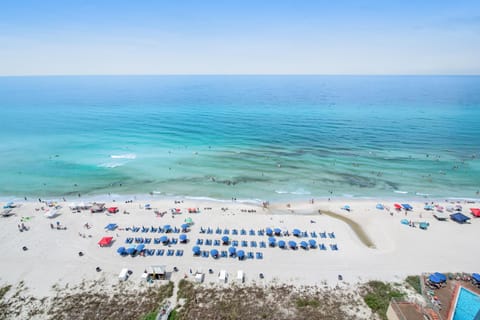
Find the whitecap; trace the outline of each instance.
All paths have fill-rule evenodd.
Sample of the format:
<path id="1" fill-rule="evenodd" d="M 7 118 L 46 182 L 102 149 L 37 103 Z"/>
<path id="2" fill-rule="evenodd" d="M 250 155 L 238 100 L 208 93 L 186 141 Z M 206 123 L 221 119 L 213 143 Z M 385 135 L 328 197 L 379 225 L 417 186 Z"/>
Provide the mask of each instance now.
<path id="1" fill-rule="evenodd" d="M 119 167 L 125 165 L 122 163 L 103 163 L 97 166 L 100 166 L 98 167 L 109 168 L 114 168 Z"/>
<path id="2" fill-rule="evenodd" d="M 394 193 L 404 194 L 408 194 L 408 191 L 406 191 L 394 190 Z"/>
<path id="3" fill-rule="evenodd" d="M 115 159 L 136 159 L 136 154 L 122 154 L 118 155 L 110 155 L 110 158 Z"/>

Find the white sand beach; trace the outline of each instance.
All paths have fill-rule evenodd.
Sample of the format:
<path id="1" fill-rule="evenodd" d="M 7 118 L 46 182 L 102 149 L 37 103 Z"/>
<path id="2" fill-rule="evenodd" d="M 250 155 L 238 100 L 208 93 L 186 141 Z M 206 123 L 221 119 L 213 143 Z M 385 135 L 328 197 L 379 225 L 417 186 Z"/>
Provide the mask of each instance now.
<path id="1" fill-rule="evenodd" d="M 0 267 L 0 283 L 13 284 L 23 280 L 34 294 L 49 295 L 53 284 L 79 283 L 83 279 L 90 280 L 102 277 L 116 281 L 121 268 L 128 268 L 134 272 L 128 281 L 141 281 L 141 275 L 146 268 L 153 265 L 165 265 L 170 273 L 175 266 L 180 271 L 172 273 L 172 279 L 177 280 L 186 276 L 192 278 L 190 271 L 201 268 L 206 274 L 205 282 L 216 282 L 219 270 L 226 270 L 230 281 L 235 281 L 238 270 L 244 270 L 246 282 L 259 280 L 259 273 L 263 273 L 267 282 L 276 279 L 282 282 L 308 285 L 327 283 L 337 285 L 339 273 L 345 282 L 353 283 L 373 279 L 395 281 L 403 279 L 406 275 L 432 271 L 450 272 L 478 272 L 479 260 L 475 257 L 476 247 L 475 239 L 480 230 L 480 220 L 471 219 L 469 224 L 458 224 L 452 221 L 436 221 L 431 211 L 424 211 L 424 202 L 410 202 L 414 209 L 406 213 L 393 210 L 393 201 L 359 200 L 340 200 L 291 203 L 288 209 L 286 203 L 274 203 L 267 210 L 260 206 L 235 202 L 227 203 L 184 199 L 180 204 L 172 199 L 150 201 L 151 210 L 144 209 L 145 202 L 135 201 L 131 203 L 109 202 L 105 206 L 118 206 L 119 212 L 114 214 L 82 212 L 74 213 L 68 208 L 69 202 L 60 202 L 60 215 L 52 219 L 45 217 L 46 205 L 38 202 L 24 202 L 12 210 L 13 216 L 0 218 L 0 237 L 2 252 Z M 198 239 L 220 240 L 224 234 L 215 234 L 216 227 L 230 229 L 229 240 L 239 240 L 239 248 L 247 252 L 261 252 L 264 259 L 209 258 L 193 256 L 192 249 Z M 187 234 L 189 241 L 185 244 L 154 244 L 154 239 L 166 234 L 126 230 L 133 226 L 150 228 L 168 225 L 179 228 L 189 216 L 194 222 Z M 257 231 L 268 227 L 289 230 L 290 236 L 281 236 L 284 241 L 295 240 L 298 244 L 303 240 L 313 239 L 326 245 L 326 251 L 315 248 L 294 250 L 268 247 L 268 235 L 258 236 Z M 121 256 L 116 252 L 120 246 L 129 247 L 125 242 L 126 237 L 152 238 L 151 243 L 144 246 L 149 249 L 184 249 L 183 256 Z M 329 210 L 358 222 L 374 243 L 375 248 L 366 247 L 347 223 L 323 214 L 319 214 L 317 210 Z M 416 222 L 425 221 L 430 224 L 428 230 L 401 224 L 403 218 Z M 334 232 L 335 238 L 311 238 L 311 232 Z M 104 236 L 112 236 L 114 240 L 112 246 L 100 247 L 97 243 Z M 309 233 L 307 238 L 296 238 L 290 233 L 296 228 Z M 227 250 L 229 246 L 201 245 L 202 250 Z M 463 212 L 470 217 L 469 208 L 479 205 L 462 203 Z M 384 203 L 392 213 L 374 208 L 378 202 Z M 233 229 L 246 229 L 247 235 L 231 235 Z M 106 231 L 105 226 L 111 223 L 119 224 L 115 231 Z M 52 229 L 50 225 L 58 222 L 67 230 Z M 201 227 L 214 229 L 212 234 L 200 233 Z M 175 215 L 170 214 L 171 208 L 179 208 L 183 213 Z M 20 232 L 18 228 L 22 221 L 29 231 Z M 188 213 L 187 208 L 200 208 L 200 213 Z M 352 210 L 348 212 L 340 208 L 348 202 Z M 156 210 L 169 212 L 162 217 L 155 215 Z M 266 249 L 258 246 L 261 240 L 267 243 Z M 241 240 L 249 241 L 246 248 L 241 247 Z M 179 234 L 169 232 L 168 237 L 178 238 Z M 337 244 L 338 251 L 331 250 L 330 244 Z M 256 231 L 254 236 L 249 235 L 250 228 Z M 251 247 L 251 241 L 256 241 L 258 247 Z M 100 267 L 102 271 L 97 273 L 96 267 Z M 211 267 L 213 274 L 206 273 Z M 91 228 L 84 227 L 87 222 Z M 21 250 L 24 245 L 28 250 Z"/>

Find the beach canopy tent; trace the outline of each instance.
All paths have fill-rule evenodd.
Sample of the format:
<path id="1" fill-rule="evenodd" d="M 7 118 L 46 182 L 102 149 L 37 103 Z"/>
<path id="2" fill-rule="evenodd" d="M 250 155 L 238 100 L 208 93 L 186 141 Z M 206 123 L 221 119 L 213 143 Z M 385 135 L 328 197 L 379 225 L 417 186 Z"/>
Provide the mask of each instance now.
<path id="1" fill-rule="evenodd" d="M 245 255 L 245 252 L 242 250 L 238 250 L 236 254 L 239 259 L 243 259 Z"/>
<path id="2" fill-rule="evenodd" d="M 266 228 L 266 231 L 265 232 L 267 236 L 269 236 L 273 235 L 273 232 L 271 228 Z"/>
<path id="3" fill-rule="evenodd" d="M 401 205 L 403 208 L 404 209 L 408 211 L 413 210 L 413 207 L 409 204 L 405 203 L 407 204 L 401 204 Z"/>
<path id="4" fill-rule="evenodd" d="M 424 210 L 431 211 L 435 210 L 433 209 L 435 208 L 431 205 L 425 205 L 424 208 Z"/>
<path id="5" fill-rule="evenodd" d="M 151 209 L 151 205 L 149 204 L 145 204 L 144 207 L 146 209 Z"/>
<path id="6" fill-rule="evenodd" d="M 278 245 L 280 248 L 284 248 L 286 246 L 286 242 L 282 240 L 280 240 L 279 242 L 278 240 Z"/>
<path id="7" fill-rule="evenodd" d="M 451 214 L 450 217 L 452 220 L 458 223 L 464 223 L 471 219 L 470 218 L 466 216 L 461 213 L 454 213 L 456 214 Z"/>
<path id="8" fill-rule="evenodd" d="M 276 235 L 280 235 L 281 233 L 281 229 L 280 228 L 276 228 L 275 227 L 274 232 Z"/>
<path id="9" fill-rule="evenodd" d="M 104 228 L 110 231 L 114 231 L 118 226 L 118 225 L 114 223 L 111 223 L 109 224 Z"/>
<path id="10" fill-rule="evenodd" d="M 131 255 L 135 254 L 136 250 L 136 247 L 134 246 L 130 246 L 132 247 L 129 247 L 126 251 L 127 254 Z"/>
<path id="11" fill-rule="evenodd" d="M 473 216 L 478 217 L 480 217 L 480 208 L 471 208 L 470 210 Z"/>
<path id="12" fill-rule="evenodd" d="M 117 250 L 117 254 L 118 252 L 121 256 L 122 255 L 126 254 L 126 248 L 124 247 L 119 247 Z"/>
<path id="13" fill-rule="evenodd" d="M 229 237 L 227 236 L 223 236 L 222 239 L 223 244 L 228 244 L 229 242 Z"/>
<path id="14" fill-rule="evenodd" d="M 296 236 L 300 236 L 301 235 L 301 231 L 298 229 L 294 229 L 292 232 L 293 235 Z"/>
<path id="15" fill-rule="evenodd" d="M 236 248 L 234 247 L 229 247 L 229 249 L 228 250 L 230 255 L 234 255 L 236 252 Z"/>
<path id="16" fill-rule="evenodd" d="M 480 274 L 476 273 L 473 273 L 472 276 L 472 278 L 475 282 L 480 283 Z"/>
<path id="17" fill-rule="evenodd" d="M 90 209 L 91 213 L 94 213 L 103 212 L 105 208 L 105 204 L 103 203 L 94 203 Z"/>
<path id="18" fill-rule="evenodd" d="M 218 257 L 219 253 L 220 252 L 216 249 L 212 249 L 210 252 L 213 257 Z"/>
<path id="19" fill-rule="evenodd" d="M 429 223 L 427 222 L 420 222 L 419 225 L 420 229 L 427 230 L 429 226 Z"/>
<path id="20" fill-rule="evenodd" d="M 113 239 L 113 237 L 103 237 L 103 239 L 102 237 L 98 243 L 101 247 L 107 246 L 111 244 Z"/>
<path id="21" fill-rule="evenodd" d="M 309 242 L 309 243 L 311 247 L 315 247 L 316 245 L 316 241 L 314 239 L 310 239 Z"/>
<path id="22" fill-rule="evenodd" d="M 139 252 L 143 251 L 145 249 L 145 245 L 144 244 L 140 244 L 136 247 L 136 251 Z"/>
<path id="23" fill-rule="evenodd" d="M 396 203 L 395 202 L 394 207 L 395 209 L 400 210 L 402 209 L 402 206 L 400 204 Z"/>
<path id="24" fill-rule="evenodd" d="M 436 212 L 433 214 L 436 219 L 439 220 L 447 220 L 448 218 L 448 214 L 443 212 Z"/>
<path id="25" fill-rule="evenodd" d="M 297 248 L 297 243 L 294 241 L 289 241 L 288 243 L 290 248 L 295 248 L 293 249 Z"/>
<path id="26" fill-rule="evenodd" d="M 376 209 L 383 210 L 384 208 L 383 204 L 380 204 L 380 203 L 376 205 Z"/>
<path id="27" fill-rule="evenodd" d="M 118 207 L 110 207 L 107 209 L 109 213 L 117 213 L 119 211 Z"/>
<path id="28" fill-rule="evenodd" d="M 160 242 L 164 243 L 168 243 L 169 241 L 169 240 L 167 236 L 164 236 L 160 237 Z"/>
<path id="29" fill-rule="evenodd" d="M 198 246 L 194 246 L 192 249 L 193 253 L 196 255 L 200 255 L 201 251 L 200 247 Z"/>
<path id="30" fill-rule="evenodd" d="M 400 222 L 402 223 L 400 224 L 409 225 L 410 221 L 409 223 L 409 220 L 405 219 L 402 219 Z"/>
<path id="31" fill-rule="evenodd" d="M 15 202 L 10 202 L 6 203 L 3 207 L 3 209 L 9 209 L 14 208 L 17 206 L 13 203 Z"/>
<path id="32" fill-rule="evenodd" d="M 191 217 L 187 217 L 184 221 L 186 223 L 190 225 L 194 224 L 193 223 L 193 219 Z"/>
<path id="33" fill-rule="evenodd" d="M 182 233 L 179 237 L 180 241 L 182 242 L 186 242 L 187 240 L 187 235 L 183 234 Z"/>
<path id="34" fill-rule="evenodd" d="M 443 274 L 436 272 L 429 276 L 429 281 L 436 284 L 441 283 L 443 283 L 447 281 L 447 277 Z"/>
<path id="35" fill-rule="evenodd" d="M 51 209 L 51 210 L 49 209 L 44 215 L 45 217 L 50 218 L 54 218 L 58 216 L 59 214 L 57 210 L 55 209 Z"/>
<path id="36" fill-rule="evenodd" d="M 187 231 L 189 227 L 189 224 L 186 223 L 181 225 L 181 228 L 183 231 Z"/>
<path id="37" fill-rule="evenodd" d="M 309 248 L 308 247 L 308 243 L 305 241 L 301 241 L 300 244 L 301 247 L 305 249 Z"/>

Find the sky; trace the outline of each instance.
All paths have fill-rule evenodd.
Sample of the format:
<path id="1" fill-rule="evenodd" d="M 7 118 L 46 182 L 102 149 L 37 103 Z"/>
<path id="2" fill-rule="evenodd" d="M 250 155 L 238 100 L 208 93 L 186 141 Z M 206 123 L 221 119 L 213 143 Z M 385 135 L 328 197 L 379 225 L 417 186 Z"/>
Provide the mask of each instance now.
<path id="1" fill-rule="evenodd" d="M 409 0 L 343 1 L 227 0 L 223 1 L 195 0 L 174 1 L 148 0 L 1 0 L 0 5 L 0 75 L 85 75 L 108 74 L 480 74 L 480 1 Z"/>

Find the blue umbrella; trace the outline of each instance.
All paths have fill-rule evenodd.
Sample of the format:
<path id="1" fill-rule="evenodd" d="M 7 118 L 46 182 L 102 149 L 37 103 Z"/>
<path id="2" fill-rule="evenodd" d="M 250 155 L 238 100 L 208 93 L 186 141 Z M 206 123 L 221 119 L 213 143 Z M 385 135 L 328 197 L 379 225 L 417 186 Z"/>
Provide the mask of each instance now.
<path id="1" fill-rule="evenodd" d="M 229 250 L 230 255 L 234 255 L 236 252 L 236 248 L 234 247 L 229 247 L 228 252 Z"/>
<path id="2" fill-rule="evenodd" d="M 213 257 L 218 257 L 219 252 L 218 251 L 217 249 L 212 249 L 210 252 Z"/>
<path id="3" fill-rule="evenodd" d="M 298 229 L 294 229 L 292 233 L 293 233 L 294 236 L 300 236 L 301 235 L 301 231 Z"/>
<path id="4" fill-rule="evenodd" d="M 242 250 L 238 250 L 237 253 L 237 257 L 238 255 L 239 259 L 241 259 L 245 256 L 245 252 Z"/>
<path id="5" fill-rule="evenodd" d="M 226 244 L 228 244 L 229 240 L 229 237 L 227 236 L 223 236 L 222 238 L 222 242 Z"/>
<path id="6" fill-rule="evenodd" d="M 182 230 L 188 230 L 189 226 L 188 224 L 182 224 L 181 226 Z"/>
<path id="7" fill-rule="evenodd" d="M 281 233 L 281 229 L 280 228 L 276 228 L 275 227 L 274 232 L 276 235 L 280 235 Z"/>
<path id="8" fill-rule="evenodd" d="M 192 249 L 193 253 L 197 255 L 199 255 L 201 251 L 200 247 L 198 246 L 194 246 Z"/>
<path id="9" fill-rule="evenodd" d="M 131 246 L 133 247 L 130 247 L 126 250 L 127 254 L 133 255 L 136 251 L 136 250 L 135 246 Z"/>
<path id="10" fill-rule="evenodd" d="M 164 243 L 168 243 L 169 240 L 167 236 L 163 236 L 161 237 L 160 238 L 160 242 Z"/>
<path id="11" fill-rule="evenodd" d="M 172 229 L 170 225 L 165 225 L 164 227 L 165 231 L 168 231 Z"/>
<path id="12" fill-rule="evenodd" d="M 311 240 L 310 238 L 309 243 L 311 247 L 316 247 L 316 241 L 312 239 Z"/>
<path id="13" fill-rule="evenodd" d="M 273 233 L 272 229 L 270 228 L 266 228 L 266 234 L 267 236 L 271 236 Z"/>
<path id="14" fill-rule="evenodd" d="M 308 243 L 305 241 L 301 241 L 300 244 L 301 247 L 305 249 L 309 248 L 308 247 Z"/>
<path id="15" fill-rule="evenodd" d="M 278 245 L 280 248 L 284 248 L 286 244 L 285 241 L 281 240 L 279 242 L 278 240 Z"/>
<path id="16" fill-rule="evenodd" d="M 290 241 L 288 242 L 289 246 L 289 247 L 294 248 L 298 247 L 297 246 L 297 243 L 294 241 Z"/>
<path id="17" fill-rule="evenodd" d="M 126 250 L 125 247 L 120 247 L 117 249 L 117 253 L 122 254 L 120 255 L 125 254 Z"/>
<path id="18" fill-rule="evenodd" d="M 276 240 L 274 237 L 269 237 L 268 241 L 269 241 L 270 244 L 275 244 Z"/>
<path id="19" fill-rule="evenodd" d="M 144 244 L 139 244 L 136 248 L 137 251 L 140 252 L 143 250 L 144 250 L 145 246 Z"/>
<path id="20" fill-rule="evenodd" d="M 182 233 L 179 237 L 179 238 L 181 242 L 185 242 L 187 239 L 187 235 L 183 234 Z"/>

